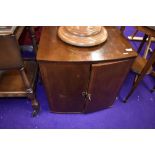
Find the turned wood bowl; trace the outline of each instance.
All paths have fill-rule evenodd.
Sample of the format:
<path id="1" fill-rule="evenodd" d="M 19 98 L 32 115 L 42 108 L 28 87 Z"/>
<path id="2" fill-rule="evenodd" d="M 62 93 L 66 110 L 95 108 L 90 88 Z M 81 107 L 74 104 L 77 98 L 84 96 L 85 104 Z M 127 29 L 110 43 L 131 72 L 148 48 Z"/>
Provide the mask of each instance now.
<path id="1" fill-rule="evenodd" d="M 58 30 L 58 35 L 60 38 L 60 39 L 69 44 L 82 47 L 86 47 L 98 45 L 106 41 L 106 40 L 108 36 L 107 30 L 103 27 L 99 26 L 60 26 Z"/>

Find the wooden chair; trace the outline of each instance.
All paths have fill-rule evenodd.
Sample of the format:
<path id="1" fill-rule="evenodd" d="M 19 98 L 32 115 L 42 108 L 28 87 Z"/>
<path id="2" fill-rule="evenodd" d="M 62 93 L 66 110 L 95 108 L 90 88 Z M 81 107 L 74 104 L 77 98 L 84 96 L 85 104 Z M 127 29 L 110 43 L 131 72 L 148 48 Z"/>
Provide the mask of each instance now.
<path id="1" fill-rule="evenodd" d="M 39 110 L 40 107 L 35 95 L 35 84 L 37 75 L 38 67 L 37 63 L 33 60 L 23 61 L 22 57 L 21 56 L 20 49 L 18 43 L 18 39 L 16 31 L 14 34 L 8 35 L 0 35 L 0 71 L 2 71 L 0 77 L 0 97 L 27 97 L 31 100 L 33 111 L 32 116 L 36 116 L 38 114 Z M 33 41 L 33 44 L 35 44 L 35 38 L 33 30 L 30 26 L 28 29 L 30 29 L 31 36 Z M 33 46 L 36 53 L 37 47 L 37 46 Z"/>
<path id="2" fill-rule="evenodd" d="M 137 87 L 140 82 L 146 74 L 151 74 L 153 73 L 153 69 L 152 66 L 155 62 L 155 52 L 153 52 L 153 53 L 149 59 L 147 59 L 148 52 L 151 44 L 152 38 L 155 37 L 155 30 L 151 29 L 147 27 L 141 26 L 136 26 L 136 32 L 131 36 L 134 37 L 138 31 L 140 31 L 144 33 L 144 36 L 142 41 L 137 51 L 138 55 L 140 53 L 144 45 L 148 38 L 148 42 L 144 53 L 143 56 L 139 55 L 138 56 L 135 60 L 132 67 L 132 70 L 135 74 L 135 76 L 133 84 L 131 89 L 128 94 L 124 100 L 125 103 Z M 126 26 L 122 26 L 120 30 L 121 30 L 122 33 L 124 33 L 125 27 Z M 155 85 L 151 90 L 151 92 L 155 91 Z"/>
<path id="3" fill-rule="evenodd" d="M 152 42 L 155 38 L 155 30 L 152 28 L 144 26 L 135 26 L 135 30 L 131 36 L 129 38 L 132 40 L 134 40 L 135 35 L 139 32 L 139 31 L 144 33 L 144 36 L 142 38 L 141 43 L 137 51 L 137 53 L 140 53 L 146 41 L 147 41 L 147 45 L 145 51 L 143 55 L 144 58 L 147 58 L 148 53 L 150 48 L 150 46 Z M 121 31 L 123 34 L 125 30 L 125 26 L 121 26 L 120 31 L 121 29 Z"/>
<path id="4" fill-rule="evenodd" d="M 148 60 L 145 59 L 139 56 L 136 59 L 132 67 L 132 71 L 134 71 L 136 73 L 132 88 L 131 89 L 126 97 L 125 96 L 124 102 L 127 102 L 128 99 L 132 94 L 137 87 L 138 85 L 144 77 L 148 72 L 151 72 L 151 68 L 153 64 L 154 62 L 155 64 L 155 49 L 154 51 Z M 152 92 L 154 89 L 153 87 Z"/>
<path id="5" fill-rule="evenodd" d="M 137 32 L 140 31 L 144 33 L 144 36 L 142 41 L 137 52 L 140 53 L 141 50 L 144 45 L 145 42 L 147 41 L 147 45 L 143 55 L 144 58 L 147 59 L 147 56 L 151 45 L 152 41 L 155 37 L 155 30 L 145 26 L 137 26 L 135 27 Z M 148 41 L 146 40 L 148 39 Z"/>
<path id="6" fill-rule="evenodd" d="M 143 41 L 141 43 L 137 52 L 140 53 L 142 49 L 142 46 L 143 48 L 145 42 L 147 41 L 147 45 L 144 52 L 143 57 L 143 58 L 147 59 L 148 52 L 149 52 L 152 41 L 155 40 L 155 27 L 151 27 L 150 25 L 150 27 L 142 26 L 136 26 L 136 28 L 139 32 L 140 31 L 144 33 Z M 148 73 L 149 74 L 150 74 L 155 77 L 155 73 L 152 69 L 151 73 L 149 70 Z M 152 93 L 155 89 L 155 85 L 151 90 Z M 151 65 L 155 66 L 155 62 L 154 64 Z"/>

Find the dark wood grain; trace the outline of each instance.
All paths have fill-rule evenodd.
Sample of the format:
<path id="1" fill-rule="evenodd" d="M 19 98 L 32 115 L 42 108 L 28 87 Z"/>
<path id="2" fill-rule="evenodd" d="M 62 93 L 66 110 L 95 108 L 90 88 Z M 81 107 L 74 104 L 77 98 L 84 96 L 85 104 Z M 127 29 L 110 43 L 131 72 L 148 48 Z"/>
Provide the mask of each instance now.
<path id="1" fill-rule="evenodd" d="M 142 32 L 149 36 L 154 37 L 155 37 L 155 30 L 152 29 L 148 27 L 144 26 L 136 26 L 136 28 L 137 30 Z"/>
<path id="2" fill-rule="evenodd" d="M 88 92 L 91 96 L 91 100 L 87 100 L 87 105 L 85 111 L 86 113 L 91 112 L 92 112 L 103 109 L 103 108 L 107 108 L 111 106 L 115 100 L 116 96 L 117 96 L 120 89 L 123 83 L 124 79 L 125 79 L 130 68 L 133 62 L 132 58 L 128 60 L 120 61 L 107 63 L 95 64 L 92 65 L 92 69 L 90 82 L 88 90 Z"/>
<path id="3" fill-rule="evenodd" d="M 38 53 L 37 58 L 37 60 L 42 61 L 46 61 L 67 62 L 83 62 L 81 61 L 88 62 L 95 62 L 102 61 L 117 60 L 127 58 L 131 58 L 136 56 L 136 54 L 134 50 L 130 52 L 126 53 L 125 49 L 130 48 L 131 48 L 131 46 L 128 41 L 124 38 L 120 31 L 114 27 L 104 27 L 107 29 L 108 33 L 108 38 L 106 42 L 100 45 L 93 47 L 85 47 L 81 48 L 70 45 L 60 40 L 57 34 L 57 27 L 44 27 L 42 33 L 40 41 Z"/>
<path id="4" fill-rule="evenodd" d="M 132 48 L 126 39 L 125 39 L 120 31 L 114 27 L 106 27 L 108 32 L 108 38 L 106 42 L 98 46 L 92 47 L 87 47 L 83 48 L 70 45 L 60 40 L 57 35 L 57 27 L 44 27 L 42 33 L 39 46 L 37 57 L 39 64 L 43 81 L 47 94 L 49 102 L 50 110 L 56 112 L 91 112 L 106 108 L 112 105 L 126 76 L 129 71 L 133 61 L 137 55 L 134 50 L 127 52 L 126 49 Z"/>
<path id="5" fill-rule="evenodd" d="M 25 97 L 27 93 L 25 90 L 25 87 L 21 76 L 19 70 L 11 70 L 7 71 L 4 71 L 0 76 L 0 97 Z M 34 85 L 37 74 L 37 66 L 35 62 L 29 61 L 24 63 L 25 69 L 29 80 L 32 88 L 34 88 Z"/>
<path id="6" fill-rule="evenodd" d="M 89 79 L 90 73 L 90 65 L 88 64 L 77 64 L 79 65 L 72 63 L 46 63 L 42 62 L 44 63 L 40 63 L 41 73 L 42 73 L 42 77 L 46 90 L 48 96 L 49 104 L 51 111 L 58 112 L 82 112 L 84 109 L 85 103 L 85 99 L 82 95 L 82 92 L 87 90 L 88 86 Z"/>
<path id="7" fill-rule="evenodd" d="M 6 34 L 0 35 L 0 72 L 0 97 L 29 97 L 27 98 L 31 100 L 33 111 L 31 115 L 36 116 L 39 111 L 39 107 L 40 107 L 35 95 L 35 85 L 37 77 L 38 66 L 35 60 L 33 61 L 28 61 L 24 63 L 20 52 L 20 48 L 18 42 L 18 40 L 22 33 L 24 29 L 24 27 L 16 27 L 16 29 L 10 34 Z"/>

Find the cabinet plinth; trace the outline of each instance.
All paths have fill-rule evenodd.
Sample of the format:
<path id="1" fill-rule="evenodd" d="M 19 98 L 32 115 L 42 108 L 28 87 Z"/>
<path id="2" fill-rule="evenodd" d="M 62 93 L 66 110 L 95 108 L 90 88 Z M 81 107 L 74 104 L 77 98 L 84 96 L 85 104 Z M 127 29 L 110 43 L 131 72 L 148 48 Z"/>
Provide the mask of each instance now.
<path id="1" fill-rule="evenodd" d="M 115 27 L 106 27 L 108 34 L 108 38 L 106 42 L 100 45 L 93 47 L 76 47 L 63 42 L 59 38 L 57 34 L 57 27 L 44 27 L 41 37 L 39 47 L 37 58 L 40 68 L 43 82 L 46 90 L 49 103 L 50 110 L 54 112 L 67 113 L 78 113 L 85 112 L 85 113 L 97 111 L 102 109 L 107 108 L 112 105 L 115 99 L 118 94 L 123 82 L 126 77 L 137 54 L 133 49 L 128 52 L 127 51 L 131 46 L 128 42 L 122 35 Z"/>

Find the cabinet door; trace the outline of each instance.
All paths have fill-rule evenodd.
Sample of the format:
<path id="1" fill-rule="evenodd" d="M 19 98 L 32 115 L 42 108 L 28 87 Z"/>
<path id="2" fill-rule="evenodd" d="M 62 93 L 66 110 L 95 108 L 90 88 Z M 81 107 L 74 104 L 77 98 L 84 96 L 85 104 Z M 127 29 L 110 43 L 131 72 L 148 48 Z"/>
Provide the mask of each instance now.
<path id="1" fill-rule="evenodd" d="M 85 99 L 82 95 L 82 92 L 87 90 L 88 89 L 88 85 L 90 74 L 90 65 L 88 64 L 74 63 L 56 63 L 48 62 L 50 63 L 41 62 L 40 65 L 42 77 L 44 83 L 48 98 L 51 111 L 56 112 L 83 112 L 86 104 Z"/>
<path id="2" fill-rule="evenodd" d="M 88 91 L 89 98 L 87 100 L 85 112 L 91 112 L 96 111 L 101 109 L 106 108 L 112 105 L 121 87 L 126 76 L 129 71 L 132 64 L 133 60 L 130 59 L 130 60 L 121 61 L 108 63 L 97 64 L 93 64 L 92 67 L 91 76 Z"/>

